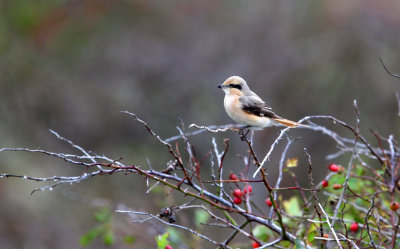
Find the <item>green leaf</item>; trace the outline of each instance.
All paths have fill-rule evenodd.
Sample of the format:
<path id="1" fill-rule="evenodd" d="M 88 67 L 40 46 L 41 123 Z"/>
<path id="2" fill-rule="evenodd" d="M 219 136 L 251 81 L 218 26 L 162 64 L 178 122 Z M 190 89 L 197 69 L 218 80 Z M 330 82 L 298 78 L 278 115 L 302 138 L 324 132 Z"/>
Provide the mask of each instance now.
<path id="1" fill-rule="evenodd" d="M 357 165 L 356 168 L 356 175 L 361 176 L 363 176 L 365 174 L 365 170 L 363 166 L 361 165 Z"/>
<path id="2" fill-rule="evenodd" d="M 168 227 L 165 231 L 169 233 L 169 238 L 172 243 L 179 243 L 183 240 L 184 236 L 182 236 L 182 234 L 178 231 L 175 229 L 171 227 Z"/>
<path id="3" fill-rule="evenodd" d="M 96 220 L 96 221 L 101 222 L 106 222 L 110 221 L 111 217 L 111 213 L 109 209 L 106 207 L 102 207 L 101 209 L 96 212 L 95 212 L 94 216 Z"/>
<path id="4" fill-rule="evenodd" d="M 162 235 L 158 235 L 156 238 L 158 249 L 165 249 L 165 248 L 169 243 L 168 239 L 169 233 L 165 233 Z"/>
<path id="5" fill-rule="evenodd" d="M 307 238 L 308 242 L 310 242 L 314 241 L 314 238 L 317 233 L 317 226 L 314 224 L 312 224 L 309 229 L 308 231 L 308 235 Z"/>
<path id="6" fill-rule="evenodd" d="M 202 224 L 207 223 L 210 217 L 210 214 L 205 211 L 201 209 L 196 209 L 195 212 L 195 223 L 196 227 L 198 227 Z"/>
<path id="7" fill-rule="evenodd" d="M 90 244 L 93 240 L 100 236 L 101 232 L 102 234 L 102 229 L 96 227 L 90 230 L 80 238 L 80 243 L 82 246 L 86 246 Z"/>
<path id="8" fill-rule="evenodd" d="M 283 248 L 290 248 L 292 245 L 290 241 L 284 240 L 280 242 L 279 245 Z"/>
<path id="9" fill-rule="evenodd" d="M 350 189 L 356 192 L 361 192 L 359 191 L 363 190 L 364 185 L 363 182 L 365 181 L 361 181 L 358 179 L 354 178 L 350 178 L 348 182 L 348 185 Z"/>
<path id="10" fill-rule="evenodd" d="M 113 232 L 111 230 L 107 230 L 103 235 L 103 243 L 109 246 L 113 245 L 115 240 L 115 238 Z"/>
<path id="11" fill-rule="evenodd" d="M 255 237 L 265 242 L 266 241 L 268 241 L 272 234 L 270 229 L 267 229 L 267 227 L 262 225 L 258 225 L 253 229 L 253 233 Z"/>
<path id="12" fill-rule="evenodd" d="M 307 238 L 308 242 L 313 242 L 314 240 L 314 236 L 315 238 L 316 233 L 317 232 L 313 231 L 309 233 Z"/>
<path id="13" fill-rule="evenodd" d="M 343 185 L 345 181 L 345 174 L 336 174 L 332 176 L 330 180 L 330 182 L 338 184 L 342 184 Z"/>
<path id="14" fill-rule="evenodd" d="M 302 210 L 301 212 L 299 201 L 297 198 L 297 197 L 294 196 L 288 200 L 284 201 L 283 202 L 283 206 L 286 212 L 291 216 L 301 216 L 302 214 Z"/>
<path id="15" fill-rule="evenodd" d="M 132 244 L 134 243 L 136 239 L 135 237 L 131 235 L 128 235 L 124 237 L 124 243 L 128 244 Z"/>

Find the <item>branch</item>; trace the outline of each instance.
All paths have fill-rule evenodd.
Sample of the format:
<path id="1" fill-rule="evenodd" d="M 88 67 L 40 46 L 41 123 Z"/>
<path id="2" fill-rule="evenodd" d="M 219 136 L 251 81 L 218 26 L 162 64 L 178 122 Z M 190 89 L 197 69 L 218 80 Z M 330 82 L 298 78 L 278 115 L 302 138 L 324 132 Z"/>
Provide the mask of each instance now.
<path id="1" fill-rule="evenodd" d="M 368 221 L 370 214 L 372 211 L 374 207 L 375 201 L 375 196 L 379 193 L 377 192 L 373 194 L 371 201 L 371 206 L 368 210 L 365 216 L 365 222 L 367 230 L 368 235 L 371 242 L 372 247 L 376 249 L 376 245 L 371 234 L 369 225 L 369 221 Z"/>
<path id="2" fill-rule="evenodd" d="M 353 105 L 356 111 L 356 122 L 355 137 L 353 151 L 351 158 L 348 164 L 346 177 L 345 180 L 341 194 L 336 206 L 332 220 L 332 227 L 335 224 L 339 210 L 344 198 L 350 176 L 350 175 L 354 160 L 356 158 L 357 152 L 357 142 L 359 138 L 360 120 L 360 116 L 359 111 L 356 100 L 354 100 Z"/>
<path id="3" fill-rule="evenodd" d="M 289 140 L 291 139 L 287 138 L 288 141 L 283 151 L 279 164 L 279 172 L 277 181 L 275 185 L 275 189 L 279 189 L 281 181 L 282 181 L 283 175 L 284 160 L 285 160 L 287 152 L 289 148 L 294 141 L 295 140 Z M 273 199 L 276 200 L 277 200 L 277 192 L 275 191 L 273 195 Z M 271 218 L 273 213 L 273 209 L 271 209 L 269 214 L 269 218 Z"/>
<path id="4" fill-rule="evenodd" d="M 213 133 L 224 132 L 228 130 L 235 131 L 239 130 L 237 129 L 238 125 L 234 126 L 226 126 L 222 128 L 217 128 L 221 126 L 209 126 L 211 127 L 205 126 L 200 126 L 196 124 L 192 124 L 188 127 L 190 128 L 194 128 L 192 127 L 206 131 L 212 132 Z"/>
<path id="5" fill-rule="evenodd" d="M 395 74 L 390 72 L 387 68 L 385 64 L 384 64 L 382 59 L 380 57 L 379 59 L 382 65 L 388 74 L 392 76 L 400 79 L 400 75 Z"/>
<path id="6" fill-rule="evenodd" d="M 332 234 L 333 234 L 336 241 L 339 247 L 339 248 L 343 249 L 341 245 L 334 229 L 329 220 L 329 216 L 328 216 L 323 208 L 319 202 L 318 205 L 321 210 L 325 216 L 326 217 L 326 221 L 329 227 L 332 232 Z"/>
<path id="7" fill-rule="evenodd" d="M 331 120 L 334 124 L 338 124 L 348 129 L 353 132 L 354 135 L 358 135 L 358 139 L 363 143 L 382 165 L 383 161 L 376 151 L 371 146 L 364 137 L 357 133 L 355 129 L 346 123 L 338 119 L 331 116 L 317 115 L 313 115 L 315 116 L 307 116 L 298 121 L 298 123 L 302 123 L 311 119 L 326 119 Z M 262 161 L 259 168 L 257 169 L 253 175 L 253 179 L 256 176 L 259 171 L 261 167 L 263 167 L 266 161 L 269 160 L 271 154 L 275 147 L 290 128 L 289 127 L 284 129 L 282 129 L 280 134 L 275 140 L 268 151 L 266 155 Z M 315 127 L 312 125 L 308 125 L 306 126 L 302 126 L 298 128 L 301 128 L 315 130 L 315 129 L 320 130 L 320 128 L 319 127 Z M 326 134 L 334 138 L 337 138 L 336 132 L 331 134 Z M 323 131 L 328 132 L 327 128 Z M 343 144 L 342 141 L 341 144 Z M 335 140 L 338 141 L 337 139 Z"/>
<path id="8" fill-rule="evenodd" d="M 117 210 L 114 212 L 120 213 L 124 213 L 133 214 L 137 215 L 148 216 L 168 226 L 170 226 L 184 230 L 185 230 L 209 242 L 218 246 L 220 246 L 223 248 L 231 248 L 231 247 L 224 245 L 222 244 L 224 243 L 217 242 L 204 235 L 199 233 L 196 231 L 184 226 L 179 225 L 172 223 L 167 222 L 156 216 L 150 213 L 137 211 L 129 210 L 131 211 L 125 210 Z M 149 220 L 151 219 L 146 219 L 141 222 L 144 222 Z"/>
<path id="9" fill-rule="evenodd" d="M 197 130 L 192 132 L 188 132 L 183 134 L 171 137 L 164 140 L 164 141 L 169 143 L 170 142 L 183 138 L 183 135 L 187 137 L 196 135 L 201 134 L 208 131 L 222 131 L 228 127 L 233 128 L 240 128 L 241 126 L 242 125 L 235 124 L 217 125 L 213 125 L 209 126 L 206 128 L 200 128 L 202 126 L 197 126 L 193 124 L 193 126 L 189 126 L 189 128 L 191 127 L 195 127 L 200 129 Z"/>

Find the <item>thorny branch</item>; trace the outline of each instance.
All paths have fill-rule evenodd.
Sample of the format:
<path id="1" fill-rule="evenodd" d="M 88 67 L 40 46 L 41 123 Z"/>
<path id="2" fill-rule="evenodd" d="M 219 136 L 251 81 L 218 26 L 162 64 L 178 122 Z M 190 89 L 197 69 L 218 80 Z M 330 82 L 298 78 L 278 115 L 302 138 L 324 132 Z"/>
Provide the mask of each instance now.
<path id="1" fill-rule="evenodd" d="M 167 222 L 163 220 L 157 216 L 150 213 L 144 212 L 135 211 L 131 210 L 132 211 L 122 210 L 116 210 L 116 212 L 121 213 L 133 214 L 145 216 L 149 216 L 149 217 L 158 221 L 168 226 L 176 227 L 177 228 L 188 231 L 201 238 L 213 244 L 220 246 L 224 245 L 211 239 L 207 236 L 203 235 L 196 231 L 187 227 L 171 223 Z M 223 246 L 223 248 L 232 248 L 228 246 L 227 246 Z M 148 221 L 150 219 L 145 219 L 145 221 Z"/>
<path id="2" fill-rule="evenodd" d="M 211 141 L 211 148 L 205 156 L 198 155 L 193 144 L 189 141 L 190 137 L 208 132 L 212 134 L 238 132 L 241 127 L 237 125 L 211 126 L 189 125 L 194 131 L 186 132 L 183 127 L 178 129 L 179 135 L 163 139 L 143 120 L 133 113 L 126 111 L 121 112 L 130 115 L 145 128 L 156 141 L 166 147 L 172 159 L 167 165 L 167 169 L 159 170 L 151 168 L 147 169 L 135 164 L 124 164 L 121 159 L 113 159 L 87 151 L 54 131 L 50 131 L 56 138 L 66 143 L 76 150 L 76 154 L 59 153 L 41 149 L 15 148 L 2 148 L 0 151 L 38 153 L 57 158 L 77 167 L 82 167 L 82 174 L 77 176 L 67 176 L 37 177 L 4 173 L 0 173 L 0 178 L 19 178 L 25 180 L 52 183 L 33 190 L 32 192 L 50 190 L 64 184 L 75 184 L 93 177 L 120 173 L 142 175 L 148 181 L 164 185 L 184 196 L 189 196 L 201 205 L 174 205 L 175 210 L 184 210 L 190 208 L 199 208 L 205 210 L 216 223 L 209 224 L 233 231 L 226 238 L 218 239 L 189 227 L 168 222 L 161 217 L 147 212 L 116 210 L 125 213 L 146 216 L 144 220 L 134 219 L 139 221 L 157 220 L 163 224 L 184 230 L 220 248 L 231 248 L 237 236 L 243 236 L 262 245 L 258 248 L 277 246 L 285 240 L 304 248 L 312 248 L 306 237 L 301 237 L 299 227 L 306 227 L 310 229 L 313 224 L 318 223 L 321 237 L 314 237 L 321 241 L 335 241 L 339 248 L 343 248 L 341 242 L 345 242 L 357 249 L 360 243 L 377 248 L 376 239 L 377 234 L 395 241 L 398 236 L 399 219 L 396 212 L 390 212 L 382 203 L 376 203 L 374 194 L 372 198 L 372 206 L 366 206 L 369 202 L 365 196 L 359 195 L 348 187 L 351 178 L 355 178 L 385 187 L 389 186 L 387 193 L 394 202 L 399 188 L 400 172 L 400 147 L 392 134 L 385 138 L 375 133 L 379 146 L 374 148 L 360 133 L 359 109 L 354 101 L 357 117 L 357 122 L 355 127 L 333 117 L 320 115 L 303 117 L 299 122 L 307 122 L 307 126 L 300 127 L 331 138 L 336 144 L 338 152 L 329 156 L 330 159 L 345 155 L 350 155 L 350 160 L 346 169 L 345 181 L 340 196 L 323 191 L 324 196 L 335 200 L 335 210 L 321 204 L 323 197 L 317 195 L 322 183 L 314 184 L 310 154 L 305 150 L 309 164 L 308 172 L 310 188 L 303 187 L 297 183 L 293 186 L 280 186 L 288 169 L 284 168 L 286 156 L 295 139 L 289 138 L 289 128 L 282 129 L 279 135 L 271 145 L 261 162 L 255 151 L 254 141 L 241 135 L 248 149 L 247 156 L 241 156 L 246 167 L 246 173 L 236 180 L 228 179 L 224 173 L 225 163 L 230 146 L 228 138 L 224 140 L 224 148 L 220 149 L 214 136 Z M 348 206 L 366 214 L 364 219 L 369 241 L 354 238 L 346 232 L 344 234 L 342 224 L 334 224 L 340 212 L 344 213 L 345 209 L 342 204 L 345 198 L 355 198 L 367 203 L 363 206 L 347 200 Z M 246 193 L 246 208 L 234 203 L 228 193 L 234 187 L 249 186 L 250 183 L 264 186 L 265 190 L 264 194 L 270 198 L 272 206 L 268 215 L 264 215 L 263 208 L 258 207 L 253 200 L 247 201 L 258 193 Z M 282 197 L 277 192 L 282 190 L 300 191 L 304 201 L 304 207 L 314 206 L 314 213 L 310 211 L 304 213 L 304 217 L 297 217 L 288 213 L 286 207 L 282 207 L 280 202 Z M 279 170 L 275 185 L 271 185 L 264 168 L 282 137 L 287 137 L 287 144 L 280 153 Z M 256 224 L 265 226 L 275 234 L 266 243 L 253 235 L 251 228 Z M 314 122 L 319 120 L 330 120 L 334 124 L 351 131 L 354 137 L 346 137 L 331 129 Z M 353 165 L 356 160 L 365 168 L 372 172 L 372 176 L 356 175 L 353 171 Z M 378 166 L 385 169 L 383 173 L 378 172 L 371 164 L 371 158 Z M 210 167 L 211 175 L 201 174 L 201 168 Z M 247 178 L 249 170 L 259 175 L 256 179 Z M 325 234 L 330 231 L 334 238 L 325 238 Z M 335 174 L 328 174 L 325 179 L 327 180 Z M 379 222 L 383 223 L 386 227 L 380 227 Z M 347 189 L 352 196 L 346 194 Z M 328 224 L 328 229 L 322 224 Z M 174 146 L 169 143 L 175 141 Z M 317 216 L 319 220 L 313 220 Z M 290 220 L 294 223 L 286 223 Z M 185 150 L 180 149 L 183 145 Z"/>
<path id="3" fill-rule="evenodd" d="M 355 134 L 354 147 L 350 160 L 348 164 L 346 177 L 344 182 L 343 189 L 338 202 L 337 202 L 336 206 L 332 220 L 332 227 L 335 224 L 339 210 L 344 199 L 345 194 L 347 189 L 349 179 L 350 179 L 351 168 L 352 168 L 355 157 L 356 159 L 357 151 L 357 142 L 359 138 L 360 120 L 360 116 L 359 111 L 356 100 L 354 100 L 353 105 L 356 111 L 356 115 L 357 119 L 356 123 Z"/>

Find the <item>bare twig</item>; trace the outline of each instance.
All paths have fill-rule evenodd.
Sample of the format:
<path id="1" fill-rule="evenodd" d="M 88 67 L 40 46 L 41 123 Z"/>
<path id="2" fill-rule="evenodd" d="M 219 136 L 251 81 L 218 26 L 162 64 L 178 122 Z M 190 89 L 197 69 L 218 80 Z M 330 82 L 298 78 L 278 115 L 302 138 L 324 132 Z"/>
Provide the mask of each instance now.
<path id="1" fill-rule="evenodd" d="M 70 140 L 65 138 L 61 136 L 56 132 L 50 129 L 49 131 L 59 139 L 66 142 L 72 146 L 74 148 L 80 151 L 90 160 L 94 163 L 96 163 L 96 161 L 94 157 L 91 157 L 89 153 L 84 149 L 80 146 L 77 145 Z M 100 169 L 101 169 L 100 165 L 99 168 Z"/>
<path id="2" fill-rule="evenodd" d="M 398 92 L 396 92 L 396 95 L 395 93 L 398 107 L 398 116 L 400 116 L 400 96 Z"/>
<path id="3" fill-rule="evenodd" d="M 389 71 L 381 58 L 379 58 L 380 61 L 383 67 L 388 74 L 396 78 L 399 78 L 400 80 L 400 75 L 393 73 Z M 396 92 L 396 98 L 398 106 L 398 116 L 400 116 L 400 97 L 399 93 Z"/>
<path id="4" fill-rule="evenodd" d="M 322 219 L 320 211 L 318 209 L 317 205 L 319 201 L 319 199 L 316 193 L 314 191 L 312 194 L 314 201 L 314 208 L 316 212 L 320 222 L 320 226 L 319 227 L 321 236 L 323 236 L 323 232 Z M 315 186 L 312 175 L 312 165 L 311 156 L 308 152 L 306 148 L 304 148 L 304 152 L 307 157 L 309 166 L 309 173 L 308 171 L 309 180 L 311 188 L 315 189 Z"/>
<path id="5" fill-rule="evenodd" d="M 371 243 L 372 247 L 376 249 L 377 248 L 370 231 L 369 221 L 368 221 L 370 214 L 372 211 L 374 207 L 375 201 L 375 196 L 379 193 L 377 192 L 373 194 L 371 201 L 371 206 L 368 210 L 365 216 L 365 222 L 367 230 L 368 235 L 370 240 L 370 245 Z"/>
<path id="6" fill-rule="evenodd" d="M 350 130 L 356 135 L 356 130 L 352 127 L 346 123 L 338 119 L 331 116 L 316 115 L 314 116 L 307 116 L 298 121 L 300 123 L 307 121 L 311 119 L 326 119 L 331 120 L 334 124 L 338 124 Z M 286 133 L 291 129 L 287 128 L 281 130 L 280 135 L 275 139 L 263 160 L 261 162 L 260 167 L 263 167 L 266 162 L 270 157 L 275 147 Z M 321 129 L 320 127 L 312 125 L 308 125 L 300 128 L 303 128 L 321 131 L 337 141 L 339 141 L 340 145 L 344 145 L 342 140 L 341 142 L 338 138 L 337 134 L 326 129 Z M 358 138 L 368 149 L 375 157 L 380 163 L 384 162 L 376 151 L 367 141 L 364 137 L 358 134 Z M 253 175 L 254 178 L 261 169 L 258 168 Z"/>
<path id="7" fill-rule="evenodd" d="M 339 210 L 344 198 L 347 189 L 348 181 L 349 181 L 354 160 L 356 158 L 357 150 L 357 142 L 359 138 L 359 132 L 360 116 L 359 111 L 356 100 L 354 100 L 353 104 L 356 111 L 356 122 L 355 137 L 353 151 L 352 155 L 348 164 L 346 176 L 342 191 L 339 199 L 337 203 L 335 208 L 334 213 L 332 220 L 332 227 L 335 224 Z"/>
<path id="8" fill-rule="evenodd" d="M 325 216 L 326 217 L 326 221 L 330 229 L 331 230 L 338 245 L 338 247 L 342 249 L 342 247 L 337 236 L 333 226 L 330 222 L 329 220 L 329 216 L 328 216 L 323 208 L 319 202 L 318 205 L 321 210 Z"/>
<path id="9" fill-rule="evenodd" d="M 281 241 L 282 241 L 282 238 L 279 238 L 271 242 L 265 244 L 260 247 L 257 248 L 262 249 L 272 247 Z"/>
<path id="10" fill-rule="evenodd" d="M 223 243 L 224 245 L 228 245 L 235 237 L 239 232 L 239 230 L 234 230 L 234 231 Z M 239 226 L 237 226 L 241 229 L 245 228 L 247 224 L 251 223 L 248 221 L 246 221 L 243 223 Z"/>
<path id="11" fill-rule="evenodd" d="M 278 178 L 275 185 L 275 189 L 278 189 L 283 178 L 283 172 L 284 164 L 287 152 L 289 148 L 294 141 L 295 140 L 290 140 L 288 137 L 287 140 L 288 140 L 286 145 L 281 156 L 281 158 L 279 164 L 279 171 Z M 275 191 L 273 195 L 273 199 L 276 200 L 277 200 L 277 192 Z M 269 214 L 269 218 L 271 218 L 273 213 L 273 209 L 271 209 Z"/>
<path id="12" fill-rule="evenodd" d="M 204 128 L 205 129 L 199 129 L 197 130 L 192 132 L 188 132 L 184 133 L 184 136 L 188 137 L 191 136 L 198 135 L 211 130 L 215 131 L 216 130 L 223 130 L 227 128 L 227 127 L 234 128 L 240 128 L 241 126 L 242 125 L 234 124 L 228 124 L 224 125 L 215 125 L 207 126 L 208 129 Z M 169 143 L 170 142 L 183 138 L 182 134 L 180 135 L 175 136 L 165 139 L 164 141 Z"/>
<path id="13" fill-rule="evenodd" d="M 196 124 L 192 124 L 188 127 L 190 128 L 195 127 L 195 128 L 211 132 L 213 133 L 224 132 L 228 130 L 235 131 L 237 131 L 237 125 L 235 126 L 227 126 L 223 128 L 217 128 L 221 126 L 210 126 L 213 127 L 217 127 L 215 128 L 211 128 L 207 126 L 200 126 Z"/>
<path id="14" fill-rule="evenodd" d="M 390 72 L 387 68 L 385 64 L 384 64 L 382 59 L 380 57 L 379 59 L 380 61 L 385 70 L 388 74 L 392 76 L 400 79 L 400 75 L 393 73 Z"/>
<path id="15" fill-rule="evenodd" d="M 164 224 L 165 225 L 170 226 L 184 230 L 185 230 L 209 242 L 213 244 L 218 246 L 222 246 L 224 248 L 231 248 L 228 246 L 222 244 L 224 243 L 219 243 L 204 235 L 199 233 L 196 231 L 187 227 L 168 222 L 163 220 L 157 216 L 147 212 L 143 212 L 130 210 L 117 210 L 114 212 L 121 213 L 125 213 L 139 215 L 151 217 L 151 218 L 156 220 Z M 146 219 L 141 222 L 149 221 L 149 219 Z"/>

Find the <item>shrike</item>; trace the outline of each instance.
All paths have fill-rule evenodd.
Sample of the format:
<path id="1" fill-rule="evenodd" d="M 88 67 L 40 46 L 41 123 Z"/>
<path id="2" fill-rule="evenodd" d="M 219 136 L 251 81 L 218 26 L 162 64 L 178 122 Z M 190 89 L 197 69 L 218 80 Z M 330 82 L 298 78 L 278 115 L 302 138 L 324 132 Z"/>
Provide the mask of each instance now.
<path id="1" fill-rule="evenodd" d="M 222 84 L 217 86 L 225 92 L 224 105 L 225 110 L 232 119 L 238 123 L 243 125 L 247 128 L 254 130 L 258 130 L 270 126 L 279 125 L 279 124 L 290 127 L 303 126 L 298 123 L 281 117 L 275 114 L 270 107 L 266 106 L 265 103 L 258 95 L 251 91 L 244 79 L 238 76 L 231 76 Z"/>

